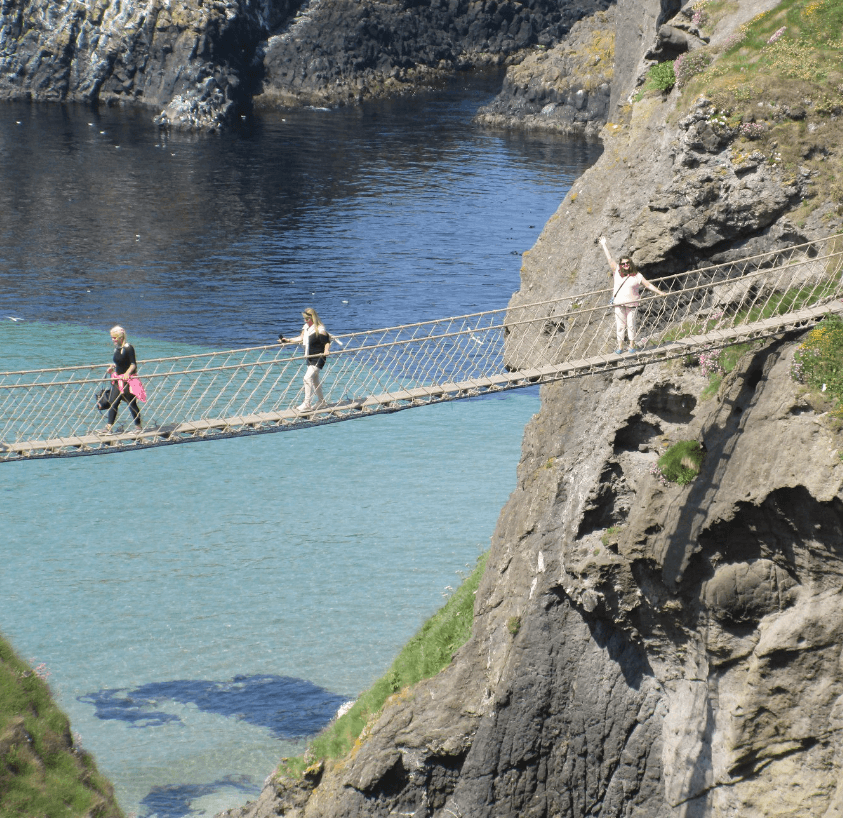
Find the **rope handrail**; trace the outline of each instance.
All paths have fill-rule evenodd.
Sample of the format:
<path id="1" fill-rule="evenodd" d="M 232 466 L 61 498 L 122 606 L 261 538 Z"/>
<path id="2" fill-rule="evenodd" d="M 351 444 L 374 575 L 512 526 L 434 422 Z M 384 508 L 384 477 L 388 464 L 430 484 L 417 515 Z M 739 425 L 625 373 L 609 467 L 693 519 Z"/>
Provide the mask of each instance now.
<path id="1" fill-rule="evenodd" d="M 443 319 L 435 319 L 343 334 L 332 334 L 339 340 L 434 325 L 442 322 L 505 314 L 514 310 L 536 309 L 541 307 L 594 296 L 600 296 L 612 291 L 612 287 L 584 292 L 573 296 L 567 296 L 561 299 L 557 298 L 454 316 Z M 212 351 L 147 359 L 148 363 L 191 360 L 217 356 L 233 352 L 241 353 L 266 350 L 279 346 L 275 344 L 265 344 L 225 351 Z M 0 371 L 0 377 L 11 375 L 38 374 L 52 372 L 65 372 L 90 369 L 92 365 L 88 364 L 75 365 L 29 370 Z M 733 265 L 735 261 L 722 264 L 705 267 L 661 277 L 657 279 L 660 284 Z M 767 258 L 781 254 L 786 250 L 777 250 L 740 259 L 742 263 L 761 258 Z M 579 313 L 611 308 L 610 304 L 570 311 Z M 799 263 L 809 263 L 825 260 L 839 254 L 834 253 L 826 256 L 816 256 Z M 762 275 L 771 268 L 759 268 L 751 273 L 743 274 L 742 278 Z M 788 252 L 804 247 L 813 246 L 817 242 L 807 242 L 787 248 Z M 683 288 L 683 292 L 689 292 L 707 285 L 697 285 L 697 287 Z M 824 241 L 836 238 L 843 238 L 843 234 L 835 234 Z M 304 358 L 304 352 L 297 357 Z M 343 350 L 336 350 L 335 355 Z"/>
<path id="2" fill-rule="evenodd" d="M 224 352 L 211 352 L 191 355 L 146 359 L 145 365 L 205 357 L 214 357 L 227 353 L 240 353 L 271 350 L 278 344 L 268 344 L 260 346 L 241 348 Z M 84 383 L 95 384 L 106 379 L 104 375 L 82 381 L 75 380 L 61 381 L 34 381 L 26 383 L 0 384 L 0 390 L 24 387 L 46 387 Z M 87 364 L 35 370 L 27 370 L 0 372 L 0 377 L 12 375 L 30 375 L 54 372 L 88 371 L 93 367 L 102 369 L 106 364 Z M 332 358 L 345 354 L 362 350 L 372 350 L 411 344 L 415 342 L 414 339 L 405 339 L 350 349 L 339 349 L 330 353 Z M 425 337 L 427 341 L 476 334 L 479 330 L 461 330 L 456 332 L 433 334 Z M 561 313 L 559 317 L 611 309 L 611 303 L 600 306 L 588 307 Z M 512 309 L 525 309 L 559 303 L 558 299 L 520 305 Z M 232 370 L 240 368 L 243 364 L 230 364 L 200 370 L 204 372 Z M 462 318 L 507 313 L 507 308 L 480 313 L 476 313 L 455 317 Z M 534 319 L 525 319 L 520 321 L 508 322 L 506 326 L 511 328 L 533 323 Z M 285 356 L 292 361 L 302 361 L 308 356 L 303 352 Z M 253 366 L 269 366 L 278 362 L 277 358 L 254 362 Z M 191 374 L 197 371 L 184 369 L 167 372 L 168 375 L 181 374 Z M 662 295 L 646 295 L 642 294 L 642 298 L 655 299 L 668 297 L 670 293 Z M 684 289 L 683 293 L 704 289 L 706 284 Z M 425 324 L 400 325 L 389 329 L 404 329 L 410 326 L 421 326 Z M 593 291 L 589 294 L 604 294 L 612 291 L 608 289 Z M 352 337 L 356 334 L 331 336 L 339 339 Z M 384 331 L 382 330 L 366 330 L 366 334 Z M 746 275 L 747 279 L 759 273 Z M 666 279 L 658 279 L 661 284 Z"/>
<path id="3" fill-rule="evenodd" d="M 297 411 L 307 359 L 303 350 L 289 351 L 275 344 L 139 360 L 139 370 L 150 399 L 142 408 L 144 424 L 140 431 L 133 430 L 127 407 L 120 407 L 122 428 L 109 435 L 96 434 L 103 421 L 94 406 L 93 391 L 104 383 L 106 363 L 0 372 L 0 460 L 102 453 L 195 440 L 306 427 L 424 404 L 637 365 L 813 324 L 827 311 L 842 310 L 843 233 L 827 238 L 656 279 L 664 295 L 643 293 L 636 304 L 641 350 L 633 355 L 616 355 L 611 287 L 524 304 L 514 299 L 504 308 L 337 335 L 324 374 L 324 405 L 304 412 Z"/>

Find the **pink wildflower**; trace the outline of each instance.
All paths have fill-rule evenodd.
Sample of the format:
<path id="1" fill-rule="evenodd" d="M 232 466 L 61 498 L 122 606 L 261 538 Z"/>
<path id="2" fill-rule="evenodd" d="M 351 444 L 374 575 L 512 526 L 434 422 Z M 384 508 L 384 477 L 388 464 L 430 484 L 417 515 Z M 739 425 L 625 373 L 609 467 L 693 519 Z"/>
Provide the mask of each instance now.
<path id="1" fill-rule="evenodd" d="M 779 29 L 768 39 L 767 44 L 770 45 L 776 42 L 782 35 L 786 31 L 786 26 L 783 26 Z"/>
<path id="2" fill-rule="evenodd" d="M 724 375 L 724 370 L 720 360 L 720 354 L 718 350 L 709 350 L 702 351 L 699 357 L 699 363 L 702 375 L 706 377 L 714 375 Z"/>
<path id="3" fill-rule="evenodd" d="M 653 463 L 649 469 L 650 473 L 654 476 L 659 483 L 664 486 L 670 486 L 670 481 L 666 477 L 657 463 Z"/>

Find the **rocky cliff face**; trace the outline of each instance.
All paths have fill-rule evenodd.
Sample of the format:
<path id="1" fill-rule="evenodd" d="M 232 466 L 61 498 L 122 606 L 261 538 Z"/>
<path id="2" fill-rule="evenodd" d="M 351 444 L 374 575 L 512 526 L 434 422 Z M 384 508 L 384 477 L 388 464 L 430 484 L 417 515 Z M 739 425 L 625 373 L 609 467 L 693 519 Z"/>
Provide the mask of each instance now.
<path id="1" fill-rule="evenodd" d="M 145 104 L 162 111 L 159 121 L 202 130 L 221 128 L 250 99 L 250 82 L 259 68 L 256 48 L 264 24 L 260 6 L 251 0 L 222 0 L 208 4 L 173 0 L 153 0 L 146 4 L 88 0 L 85 4 L 76 0 L 10 0 L 0 7 L 0 98 Z"/>
<path id="2" fill-rule="evenodd" d="M 593 138 L 598 136 L 611 111 L 617 111 L 625 95 L 636 85 L 646 60 L 654 57 L 654 46 L 661 42 L 659 35 L 665 21 L 677 14 L 681 4 L 676 0 L 656 2 L 625 0 L 611 6 L 605 14 L 595 14 L 578 22 L 564 39 L 549 49 L 537 49 L 520 64 L 509 69 L 500 94 L 492 103 L 478 112 L 477 122 L 489 126 L 546 130 Z M 682 50 L 689 50 L 687 41 Z"/>
<path id="3" fill-rule="evenodd" d="M 527 56 L 523 62 L 507 71 L 502 90 L 492 103 L 479 111 L 475 118 L 479 124 L 494 127 L 512 127 L 545 130 L 592 138 L 596 138 L 608 118 L 615 63 L 615 11 L 614 7 L 577 22 L 563 42 L 551 49 L 539 49 Z"/>
<path id="4" fill-rule="evenodd" d="M 520 59 L 533 45 L 551 46 L 560 40 L 578 19 L 606 6 L 609 0 L 586 0 L 576 3 L 549 0 L 468 2 L 464 0 L 402 0 L 395 2 L 362 2 L 350 0 L 346 2 L 310 2 L 291 25 L 270 37 L 266 46 L 265 79 L 256 104 L 337 104 L 409 90 L 422 83 L 434 81 L 457 70 Z"/>
<path id="5" fill-rule="evenodd" d="M 501 513 L 483 582 L 476 596 L 474 635 L 444 672 L 393 699 L 347 759 L 298 783 L 274 776 L 240 818 L 278 814 L 302 818 L 352 816 L 635 816 L 639 818 L 843 815 L 840 750 L 843 739 L 843 434 L 824 411 L 810 403 L 790 375 L 797 337 L 784 337 L 750 348 L 713 398 L 701 400 L 706 381 L 692 361 L 677 361 L 542 387 L 542 410 L 526 428 L 516 490 Z M 621 101 L 601 134 L 606 148 L 599 162 L 579 179 L 524 260 L 519 304 L 606 286 L 606 265 L 596 239 L 603 232 L 616 253 L 629 250 L 648 278 L 833 232 L 841 220 L 830 203 L 794 220 L 813 173 L 811 166 L 786 171 L 769 152 L 745 150 L 705 98 L 677 117 L 675 96 L 653 94 L 627 106 L 651 50 L 665 47 L 671 11 L 654 2 L 643 4 L 651 38 L 624 35 L 637 4 L 622 0 L 614 14 L 619 51 L 610 97 Z M 707 450 L 700 474 L 689 486 L 665 485 L 650 471 L 667 444 L 699 439 Z M 765 8 L 765 3 L 744 4 L 723 22 L 719 37 Z M 815 118 L 815 131 L 831 126 Z"/>
<path id="6" fill-rule="evenodd" d="M 355 754 L 325 774 L 315 791 L 274 780 L 242 815 L 333 816 L 638 816 L 838 816 L 843 692 L 840 658 L 843 635 L 843 471 L 841 434 L 807 403 L 790 376 L 794 343 L 783 339 L 752 351 L 709 401 L 698 399 L 706 380 L 682 362 L 544 387 L 542 409 L 526 431 L 516 490 L 501 515 L 484 581 L 477 595 L 475 633 L 447 670 L 390 703 Z M 663 486 L 649 471 L 668 443 L 683 439 L 702 439 L 708 449 L 701 474 L 689 487 Z"/>
<path id="7" fill-rule="evenodd" d="M 456 70 L 520 60 L 532 46 L 552 47 L 577 20 L 607 6 L 610 0 L 502 0 L 305 0 L 151 0 L 147 3 L 112 0 L 7 0 L 0 8 L 0 98 L 140 104 L 156 108 L 160 125 L 199 130 L 217 130 L 251 107 L 254 97 L 258 105 L 343 104 L 369 97 L 402 92 L 438 80 Z"/>

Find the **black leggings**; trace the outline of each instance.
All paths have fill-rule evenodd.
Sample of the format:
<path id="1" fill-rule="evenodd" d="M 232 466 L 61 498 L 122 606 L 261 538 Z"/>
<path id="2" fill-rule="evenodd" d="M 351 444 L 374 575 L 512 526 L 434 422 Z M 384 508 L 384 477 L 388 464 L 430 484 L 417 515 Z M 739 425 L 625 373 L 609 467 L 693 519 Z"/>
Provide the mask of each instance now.
<path id="1" fill-rule="evenodd" d="M 136 396 L 131 392 L 127 383 L 121 392 L 116 381 L 112 386 L 110 397 L 110 406 L 108 412 L 108 426 L 113 425 L 116 419 L 119 405 L 121 401 L 127 402 L 132 416 L 136 425 L 141 426 L 140 413 Z"/>

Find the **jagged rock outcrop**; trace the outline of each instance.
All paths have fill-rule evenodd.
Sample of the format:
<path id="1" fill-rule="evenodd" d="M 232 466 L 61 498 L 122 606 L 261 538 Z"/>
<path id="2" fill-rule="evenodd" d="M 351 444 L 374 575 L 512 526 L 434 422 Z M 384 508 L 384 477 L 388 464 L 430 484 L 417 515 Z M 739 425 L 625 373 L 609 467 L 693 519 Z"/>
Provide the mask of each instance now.
<path id="1" fill-rule="evenodd" d="M 612 82 L 614 78 L 614 50 L 615 41 L 614 8 L 579 21 L 562 43 L 548 50 L 537 50 L 518 65 L 508 69 L 501 91 L 492 103 L 479 110 L 475 118 L 479 124 L 494 127 L 518 127 L 551 131 L 595 138 L 608 118 Z"/>
<path id="2" fill-rule="evenodd" d="M 575 4 L 549 0 L 469 2 L 465 0 L 384 0 L 373 2 L 312 0 L 288 28 L 271 37 L 266 46 L 266 76 L 256 104 L 336 104 L 407 90 L 459 70 L 518 59 L 524 50 L 535 44 L 548 46 L 557 42 L 579 18 L 607 5 L 608 0 L 584 0 Z"/>
<path id="3" fill-rule="evenodd" d="M 616 111 L 623 98 L 641 77 L 645 66 L 654 60 L 652 42 L 658 42 L 666 21 L 681 13 L 679 0 L 662 0 L 656 3 L 645 0 L 624 0 L 608 7 L 606 15 L 595 14 L 578 23 L 564 40 L 549 50 L 531 55 L 521 64 L 509 68 L 501 92 L 493 102 L 478 112 L 477 122 L 496 127 L 538 129 L 596 138 L 612 111 Z"/>
<path id="4" fill-rule="evenodd" d="M 413 814 L 417 816 L 659 818 L 835 816 L 843 815 L 843 663 L 843 437 L 839 423 L 806 397 L 791 375 L 797 336 L 755 344 L 710 400 L 700 399 L 706 381 L 692 361 L 682 360 L 542 387 L 542 410 L 526 428 L 516 490 L 501 514 L 476 602 L 474 635 L 444 672 L 391 700 L 349 757 L 302 784 L 272 777 L 259 800 L 236 814 L 244 818 L 281 814 L 301 818 Z M 658 3 L 646 4 L 651 37 L 633 55 L 623 33 L 635 3 L 622 0 L 617 9 L 613 122 L 603 130 L 604 154 L 574 186 L 522 264 L 522 287 L 512 304 L 536 302 L 606 286 L 607 267 L 596 239 L 605 233 L 615 255 L 627 250 L 649 278 L 829 234 L 841 225 L 835 208 L 823 204 L 796 224 L 791 215 L 807 191 L 812 173 L 783 168 L 771 151 L 742 142 L 705 98 L 674 118 L 676 95 L 649 94 L 632 106 L 625 106 L 669 17 Z M 700 473 L 689 486 L 665 485 L 650 471 L 667 445 L 680 440 L 701 440 L 707 449 Z M 770 4 L 757 1 L 739 9 L 751 17 Z"/>
<path id="5" fill-rule="evenodd" d="M 224 125 L 239 110 L 248 106 L 259 63 L 256 50 L 264 25 L 260 5 L 252 0 L 217 0 L 208 4 L 175 0 L 153 0 L 147 4 L 102 0 L 49 2 L 45 0 L 8 0 L 0 9 L 0 98 L 144 104 L 163 111 L 160 123 L 198 130 L 214 130 Z"/>
<path id="6" fill-rule="evenodd" d="M 161 126 L 216 131 L 250 108 L 254 97 L 260 106 L 315 104 L 332 105 L 406 91 L 434 82 L 457 70 L 518 60 L 534 45 L 553 47 L 578 19 L 606 6 L 611 0 L 510 0 L 479 2 L 464 0 L 242 0 L 152 0 L 145 4 L 115 0 L 9 0 L 0 7 L 0 98 L 140 104 L 156 108 Z"/>

